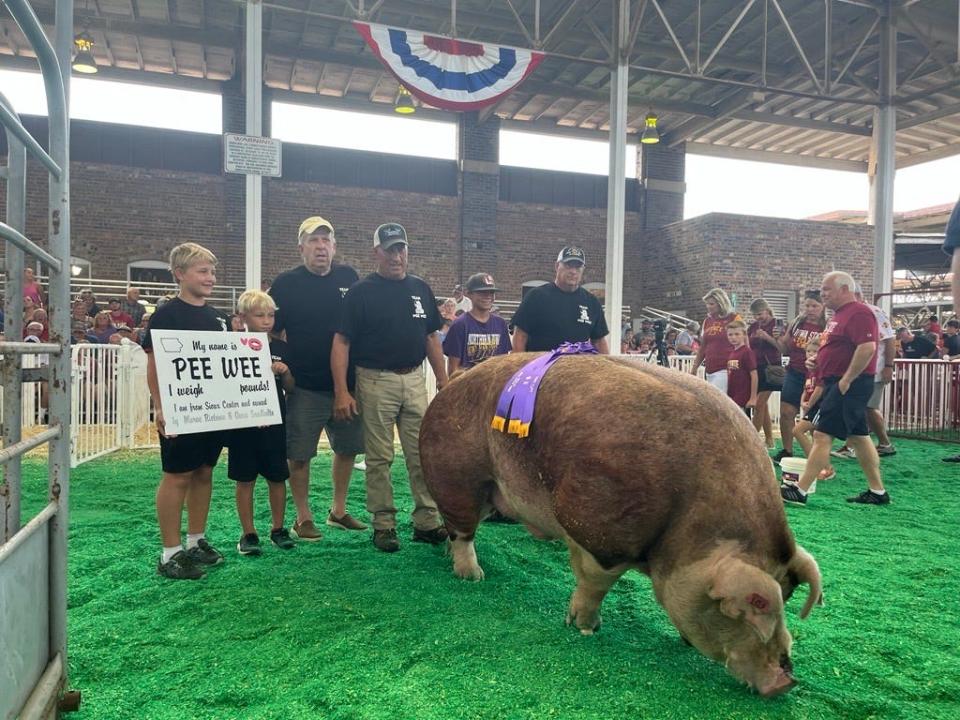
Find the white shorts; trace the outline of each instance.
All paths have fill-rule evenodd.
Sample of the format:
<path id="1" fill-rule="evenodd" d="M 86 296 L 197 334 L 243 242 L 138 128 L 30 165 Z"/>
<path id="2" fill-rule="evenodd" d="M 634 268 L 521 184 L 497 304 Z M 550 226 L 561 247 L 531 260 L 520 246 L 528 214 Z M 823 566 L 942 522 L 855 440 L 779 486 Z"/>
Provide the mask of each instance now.
<path id="1" fill-rule="evenodd" d="M 707 373 L 705 377 L 710 384 L 725 394 L 727 393 L 728 381 L 728 371 L 725 369 L 712 373 Z"/>

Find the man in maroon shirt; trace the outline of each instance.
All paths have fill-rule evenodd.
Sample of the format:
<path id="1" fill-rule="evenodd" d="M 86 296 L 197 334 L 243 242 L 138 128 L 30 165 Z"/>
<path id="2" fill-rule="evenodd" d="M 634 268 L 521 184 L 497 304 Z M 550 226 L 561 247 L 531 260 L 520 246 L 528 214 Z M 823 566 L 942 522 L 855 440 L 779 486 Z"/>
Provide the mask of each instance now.
<path id="1" fill-rule="evenodd" d="M 833 438 L 846 439 L 848 446 L 855 449 L 857 459 L 868 481 L 869 489 L 846 500 L 854 503 L 884 505 L 891 501 L 882 483 L 878 454 L 870 438 L 866 418 L 867 404 L 873 391 L 874 374 L 876 370 L 877 322 L 871 309 L 855 299 L 855 282 L 849 274 L 842 272 L 831 272 L 824 277 L 821 293 L 824 304 L 835 312 L 821 338 L 821 346 L 816 359 L 817 368 L 823 379 L 823 393 L 820 409 L 814 419 L 814 440 L 811 452 L 798 483 L 781 485 L 781 496 L 786 503 L 806 505 L 807 491 L 821 470 L 829 465 L 829 453 Z"/>

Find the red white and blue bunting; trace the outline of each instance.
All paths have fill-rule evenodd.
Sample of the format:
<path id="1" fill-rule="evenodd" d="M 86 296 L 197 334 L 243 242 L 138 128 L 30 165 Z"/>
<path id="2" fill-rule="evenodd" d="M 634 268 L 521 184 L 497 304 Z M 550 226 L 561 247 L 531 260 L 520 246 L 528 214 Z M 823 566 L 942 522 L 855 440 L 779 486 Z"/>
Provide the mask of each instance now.
<path id="1" fill-rule="evenodd" d="M 354 22 L 355 27 L 381 62 L 413 95 L 433 106 L 454 111 L 472 111 L 494 103 L 517 87 L 543 60 L 543 53 L 528 50 L 467 42 L 369 23 Z"/>

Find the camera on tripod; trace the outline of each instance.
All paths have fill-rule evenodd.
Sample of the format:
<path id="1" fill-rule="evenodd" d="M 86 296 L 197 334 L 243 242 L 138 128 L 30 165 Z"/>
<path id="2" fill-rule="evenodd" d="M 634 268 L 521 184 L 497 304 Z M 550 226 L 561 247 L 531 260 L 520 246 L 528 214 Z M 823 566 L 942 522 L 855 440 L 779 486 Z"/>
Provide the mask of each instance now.
<path id="1" fill-rule="evenodd" d="M 655 338 L 658 342 L 663 340 L 664 334 L 666 327 L 665 321 L 657 319 L 653 322 L 653 326 Z"/>

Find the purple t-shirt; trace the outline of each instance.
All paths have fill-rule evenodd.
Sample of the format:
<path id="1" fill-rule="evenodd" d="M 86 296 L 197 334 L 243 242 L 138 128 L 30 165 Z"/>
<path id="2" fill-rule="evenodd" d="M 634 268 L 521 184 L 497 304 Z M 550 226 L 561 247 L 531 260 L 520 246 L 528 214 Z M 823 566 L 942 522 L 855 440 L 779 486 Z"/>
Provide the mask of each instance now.
<path id="1" fill-rule="evenodd" d="M 463 314 L 453 322 L 443 342 L 443 351 L 446 356 L 458 358 L 463 369 L 469 368 L 490 357 L 510 352 L 512 346 L 506 322 L 499 316 L 491 315 L 486 323 L 481 323 L 468 312 Z"/>

